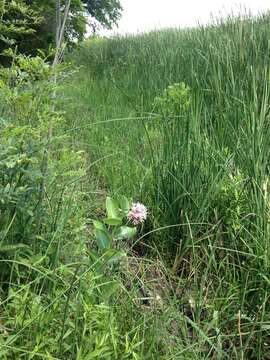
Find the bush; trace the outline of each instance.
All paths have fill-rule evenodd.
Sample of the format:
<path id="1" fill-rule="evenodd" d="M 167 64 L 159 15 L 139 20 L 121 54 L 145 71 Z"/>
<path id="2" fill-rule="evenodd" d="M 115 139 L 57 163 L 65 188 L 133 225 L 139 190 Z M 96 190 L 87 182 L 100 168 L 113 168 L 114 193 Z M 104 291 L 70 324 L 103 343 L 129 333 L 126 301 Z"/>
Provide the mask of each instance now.
<path id="1" fill-rule="evenodd" d="M 1 262 L 1 276 L 7 279 L 14 266 L 13 260 L 20 255 L 26 257 L 37 254 L 51 256 L 50 262 L 54 256 L 55 247 L 53 238 L 57 232 L 57 227 L 66 206 L 66 201 L 70 202 L 70 196 L 65 192 L 69 182 L 84 174 L 84 170 L 80 170 L 82 163 L 82 154 L 72 151 L 67 138 L 59 134 L 63 118 L 60 112 L 56 111 L 53 97 L 55 90 L 54 75 L 49 65 L 39 57 L 31 58 L 21 55 L 17 56 L 13 54 L 13 62 L 10 69 L 1 69 L 0 78 L 1 108 L 0 139 L 0 182 L 1 240 L 0 244 Z M 54 136 L 50 139 L 48 133 L 52 125 L 54 130 Z M 78 191 L 74 191 L 72 196 L 77 197 Z"/>

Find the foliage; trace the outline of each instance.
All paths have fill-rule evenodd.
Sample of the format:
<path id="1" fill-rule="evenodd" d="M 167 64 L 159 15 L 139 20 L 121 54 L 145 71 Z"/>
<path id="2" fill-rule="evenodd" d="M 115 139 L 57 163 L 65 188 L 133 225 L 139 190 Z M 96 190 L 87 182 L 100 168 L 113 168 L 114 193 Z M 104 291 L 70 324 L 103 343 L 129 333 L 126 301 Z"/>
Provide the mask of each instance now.
<path id="1" fill-rule="evenodd" d="M 247 216 L 248 212 L 247 204 L 248 204 L 247 192 L 245 186 L 246 181 L 241 174 L 234 175 L 230 174 L 226 179 L 225 177 L 222 183 L 221 183 L 216 195 L 213 206 L 216 212 L 216 216 L 221 220 L 223 225 L 227 231 L 232 231 L 236 232 L 241 230 L 243 219 Z"/>
<path id="2" fill-rule="evenodd" d="M 0 53 L 11 46 L 16 47 L 18 52 L 22 53 L 39 55 L 40 50 L 51 56 L 52 50 L 55 45 L 55 0 L 1 0 L 0 5 Z M 83 40 L 87 30 L 87 24 L 89 24 L 91 29 L 96 32 L 100 27 L 111 28 L 119 20 L 122 8 L 118 0 L 93 1 L 81 0 L 72 0 L 65 33 L 65 40 L 70 45 Z M 5 58 L 0 62 L 8 62 Z"/>
<path id="3" fill-rule="evenodd" d="M 86 7 L 87 10 L 91 17 L 89 24 L 94 32 L 100 27 L 104 27 L 110 29 L 116 24 L 119 19 L 121 15 L 122 8 L 119 0 L 104 0 L 100 1 L 96 0 L 82 0 L 82 2 Z"/>
<path id="4" fill-rule="evenodd" d="M 82 175 L 77 169 L 82 161 L 80 154 L 69 151 L 69 158 L 66 157 L 64 138 L 57 134 L 50 145 L 47 136 L 51 122 L 53 121 L 56 133 L 63 120 L 62 115 L 53 109 L 52 97 L 55 87 L 50 67 L 40 58 L 29 58 L 24 55 L 13 55 L 13 60 L 11 68 L 1 69 L 1 77 L 0 84 L 2 116 L 1 125 L 1 150 L 0 154 L 1 182 L 1 240 L 2 258 L 1 273 L 7 275 L 13 266 L 13 262 L 5 261 L 7 254 L 11 260 L 18 252 L 23 252 L 26 256 L 46 253 L 50 256 L 52 248 L 49 252 L 50 237 L 55 232 L 54 223 L 65 207 L 64 200 L 66 196 L 63 186 L 76 176 Z M 56 151 L 61 143 L 62 150 L 58 157 L 50 159 L 46 173 L 43 167 L 47 151 Z M 61 180 L 62 185 L 58 190 L 56 185 L 53 191 L 49 190 L 54 183 Z M 67 166 L 71 169 L 62 174 L 62 166 Z M 48 201 L 44 201 L 43 194 L 44 187 Z"/>
<path id="5" fill-rule="evenodd" d="M 120 202 L 107 196 L 106 203 L 107 217 L 103 223 L 99 221 L 93 221 L 95 229 L 95 234 L 96 240 L 98 247 L 101 252 L 105 250 L 110 249 L 113 241 L 127 240 L 131 238 L 136 235 L 136 228 L 128 226 L 123 224 L 124 217 L 127 217 L 131 205 L 126 197 L 122 197 Z M 105 224 L 109 225 L 112 229 L 112 233 L 106 228 Z"/>
<path id="6" fill-rule="evenodd" d="M 190 105 L 190 89 L 183 83 L 178 84 L 169 85 L 167 89 L 165 89 L 161 97 L 156 97 L 154 101 L 154 107 L 157 112 L 161 112 L 162 116 L 166 118 L 170 116 L 179 116 L 182 112 L 186 112 Z"/>
<path id="7" fill-rule="evenodd" d="M 89 254 L 95 267 L 102 276 L 98 279 L 101 283 L 102 299 L 106 299 L 119 288 L 115 280 L 107 287 L 102 285 L 108 281 L 109 275 L 114 276 L 121 263 L 127 256 L 126 251 L 128 251 L 128 241 L 134 238 L 137 232 L 136 227 L 128 225 L 127 217 L 132 204 L 124 195 L 117 200 L 110 197 L 106 197 L 106 218 L 102 221 L 95 220 L 93 221 L 95 236 L 95 240 L 97 247 L 97 251 L 93 249 L 89 249 Z"/>
<path id="8" fill-rule="evenodd" d="M 11 50 L 9 54 L 13 60 L 10 68 L 2 68 L 0 75 L 0 112 L 1 116 L 0 149 L 0 229 L 0 309 L 1 313 L 0 354 L 2 359 L 18 358 L 29 359 L 90 359 L 126 359 L 151 358 L 153 353 L 157 354 L 161 340 L 155 329 L 155 313 L 140 313 L 131 298 L 126 292 L 120 274 L 123 270 L 115 266 L 125 255 L 123 250 L 110 246 L 105 249 L 100 245 L 97 258 L 93 257 L 95 247 L 91 243 L 91 249 L 87 246 L 89 237 L 87 221 L 92 183 L 85 183 L 85 153 L 73 146 L 72 138 L 65 134 L 65 116 L 63 111 L 58 111 L 60 85 L 67 67 L 53 69 L 40 57 L 31 58 L 24 55 L 16 55 Z M 108 197 L 106 203 L 107 217 L 104 221 L 110 224 L 116 222 L 120 225 L 107 225 L 110 230 L 114 227 L 114 240 L 123 241 L 136 233 L 134 228 L 120 224 L 119 219 L 125 217 L 130 205 L 125 196 L 116 200 Z M 152 351 L 145 356 L 144 342 L 151 344 Z M 60 83 L 57 88 L 54 79 L 55 71 Z M 49 138 L 48 133 L 53 123 L 53 137 Z M 123 323 L 123 317 L 128 315 L 127 323 Z M 102 244 L 98 235 L 96 244 Z M 105 235 L 110 236 L 106 229 Z"/>
<path id="9" fill-rule="evenodd" d="M 194 29 L 162 31 L 121 38 L 89 40 L 70 56 L 77 66 L 81 65 L 73 77 L 64 76 L 70 71 L 65 67 L 53 69 L 40 57 L 31 58 L 8 51 L 12 62 L 10 69 L 1 69 L 0 95 L 0 238 L 0 314 L 0 356 L 4 359 L 199 359 L 270 359 L 269 335 L 270 319 L 269 296 L 269 130 L 269 14 L 256 18 L 231 18 L 219 21 L 213 26 Z M 130 225 L 132 207 L 128 198 L 142 198 L 151 207 L 151 217 L 140 230 Z M 106 198 L 106 213 L 102 210 L 107 193 L 113 194 Z M 55 87 L 55 76 L 61 83 Z"/>
<path id="10" fill-rule="evenodd" d="M 0 52 L 3 57 L 2 52 L 12 46 L 23 43 L 25 41 L 29 41 L 35 32 L 35 27 L 39 25 L 42 21 L 42 17 L 41 17 L 39 12 L 27 5 L 24 0 L 12 1 L 1 0 L 0 5 Z M 6 61 L 5 56 L 1 62 Z"/>

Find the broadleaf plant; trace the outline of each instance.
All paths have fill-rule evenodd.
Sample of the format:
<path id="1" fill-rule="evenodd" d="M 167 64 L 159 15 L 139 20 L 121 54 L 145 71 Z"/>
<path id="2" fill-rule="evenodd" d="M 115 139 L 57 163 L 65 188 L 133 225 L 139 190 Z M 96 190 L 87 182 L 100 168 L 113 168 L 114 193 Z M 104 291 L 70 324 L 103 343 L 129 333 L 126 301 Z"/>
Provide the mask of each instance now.
<path id="1" fill-rule="evenodd" d="M 118 200 L 108 197 L 106 199 L 106 213 L 107 217 L 103 221 L 93 220 L 93 224 L 95 229 L 95 239 L 99 252 L 102 256 L 106 251 L 113 249 L 114 243 L 120 240 L 128 240 L 132 238 L 136 235 L 137 231 L 136 227 L 131 226 L 127 225 L 127 218 L 128 212 L 131 206 L 131 202 L 125 197 L 123 196 Z"/>

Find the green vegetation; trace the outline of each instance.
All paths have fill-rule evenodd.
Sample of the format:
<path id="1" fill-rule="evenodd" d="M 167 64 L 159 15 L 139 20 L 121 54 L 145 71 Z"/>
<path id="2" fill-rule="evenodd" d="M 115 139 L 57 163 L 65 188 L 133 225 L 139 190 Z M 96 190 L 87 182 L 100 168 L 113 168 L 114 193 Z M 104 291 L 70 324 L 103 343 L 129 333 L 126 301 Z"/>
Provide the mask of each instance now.
<path id="1" fill-rule="evenodd" d="M 40 55 L 41 52 L 51 56 L 55 42 L 56 22 L 56 9 L 63 10 L 65 6 L 69 6 L 68 18 L 65 30 L 65 39 L 68 45 L 72 45 L 78 41 L 82 41 L 87 30 L 87 23 L 92 31 L 96 31 L 101 28 L 105 28 L 110 29 L 120 18 L 122 9 L 119 0 L 70 0 L 70 7 L 68 0 L 0 0 L 0 51 L 2 56 L 3 50 L 14 47 L 19 53 Z M 0 59 L 0 63 L 7 62 L 6 57 Z M 62 13 L 57 18 L 63 19 Z"/>
<path id="2" fill-rule="evenodd" d="M 41 59 L 15 55 L 10 69 L 1 69 L 0 95 L 0 192 L 0 259 L 1 279 L 0 302 L 0 354 L 2 359 L 135 359 L 242 359 L 270 359 L 269 258 L 269 223 L 270 71 L 269 14 L 256 18 L 231 18 L 208 27 L 195 29 L 158 31 L 146 34 L 108 39 L 94 38 L 83 43 L 69 55 L 69 63 L 53 69 Z M 139 225 L 130 215 L 131 200 L 145 204 L 149 212 L 147 220 Z M 55 84 L 56 70 L 59 83 Z"/>

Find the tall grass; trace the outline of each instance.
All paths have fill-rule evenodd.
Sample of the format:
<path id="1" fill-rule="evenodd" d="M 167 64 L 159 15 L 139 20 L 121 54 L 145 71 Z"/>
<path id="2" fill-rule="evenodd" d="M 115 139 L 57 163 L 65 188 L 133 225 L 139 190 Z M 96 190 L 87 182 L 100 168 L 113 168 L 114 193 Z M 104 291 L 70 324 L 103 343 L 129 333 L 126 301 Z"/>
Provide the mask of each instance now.
<path id="1" fill-rule="evenodd" d="M 72 138 L 63 134 L 65 127 L 64 113 L 60 111 L 59 90 L 55 81 L 56 70 L 59 83 L 63 78 L 62 68 L 52 68 L 41 58 L 14 54 L 10 68 L 0 68 L 0 342 L 0 358 L 4 360 L 15 359 L 117 359 L 153 358 L 164 352 L 161 336 L 155 329 L 159 319 L 155 311 L 141 312 L 133 300 L 140 295 L 140 287 L 134 283 L 128 293 L 118 271 L 113 272 L 112 266 L 104 264 L 102 256 L 93 260 L 90 255 L 94 247 L 89 217 L 94 218 L 103 213 L 94 190 L 94 176 L 89 180 L 86 171 L 93 164 L 86 164 L 83 151 L 76 151 L 80 145 L 73 146 Z M 125 272 L 126 277 L 130 271 L 128 267 Z"/>
<path id="2" fill-rule="evenodd" d="M 157 31 L 141 35 L 89 40 L 70 56 L 72 61 L 81 68 L 64 90 L 70 101 L 68 108 L 68 132 L 74 134 L 74 143 L 84 146 L 91 161 L 97 164 L 92 170 L 99 181 L 99 186 L 112 192 L 132 196 L 150 205 L 153 229 L 141 239 L 147 246 L 158 248 L 179 281 L 175 291 L 175 301 L 185 308 L 185 302 L 189 299 L 192 307 L 190 316 L 174 313 L 174 320 L 180 321 L 187 333 L 178 336 L 172 351 L 172 358 L 215 358 L 264 359 L 270 358 L 269 329 L 269 183 L 269 116 L 270 44 L 269 13 L 258 17 L 232 17 L 209 26 L 194 29 Z M 156 107 L 156 99 L 165 96 L 163 90 L 176 83 L 184 83 L 189 90 L 190 105 L 186 110 L 176 109 L 171 113 Z M 182 99 L 181 93 L 175 103 Z"/>

